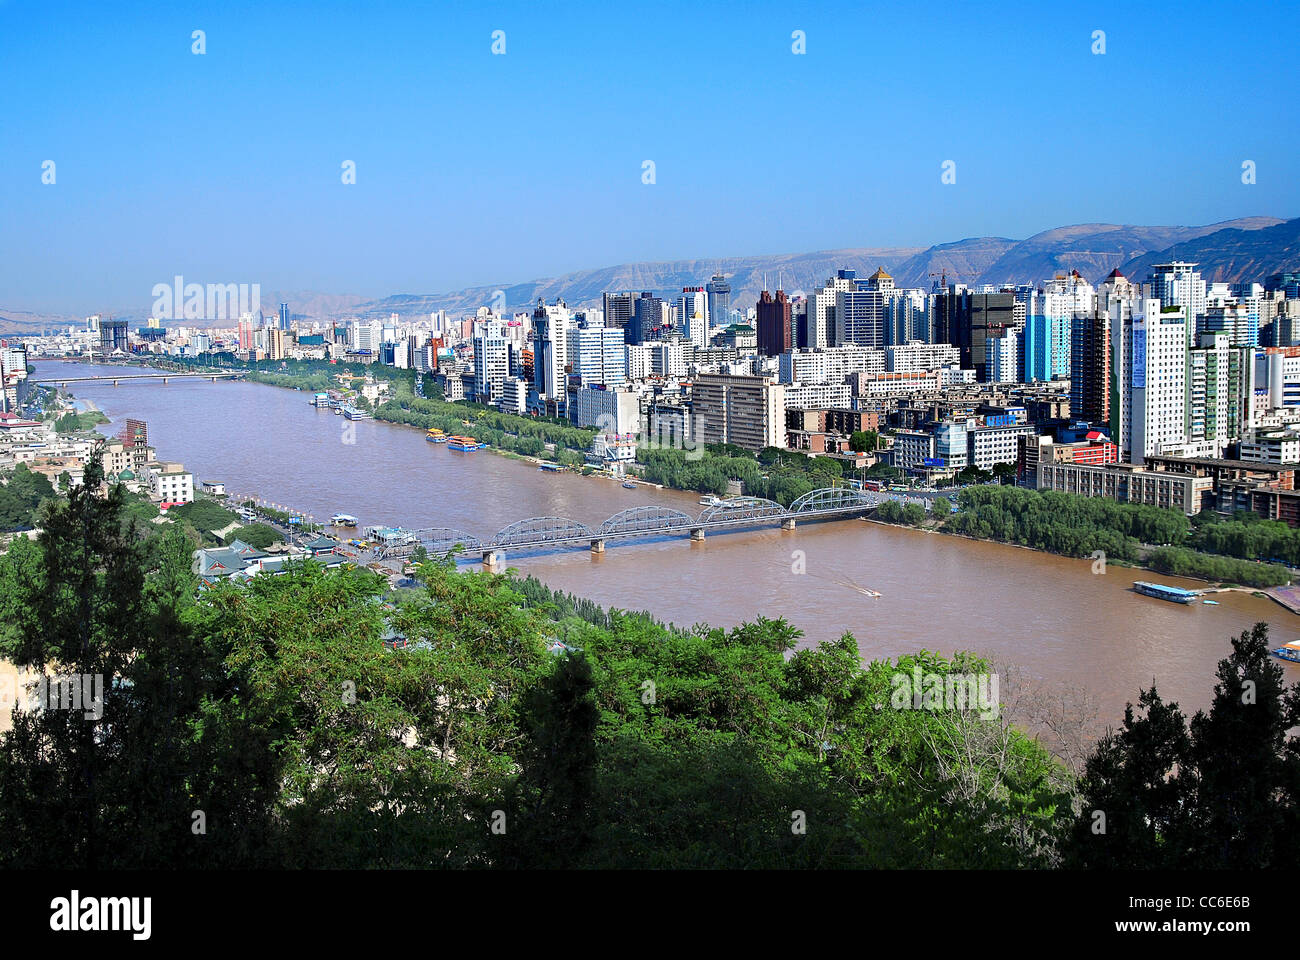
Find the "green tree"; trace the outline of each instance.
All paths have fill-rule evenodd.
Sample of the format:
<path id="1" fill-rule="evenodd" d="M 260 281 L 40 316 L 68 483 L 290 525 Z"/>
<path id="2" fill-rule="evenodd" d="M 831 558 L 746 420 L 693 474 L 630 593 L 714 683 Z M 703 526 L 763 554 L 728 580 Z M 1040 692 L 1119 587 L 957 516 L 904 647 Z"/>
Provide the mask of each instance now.
<path id="1" fill-rule="evenodd" d="M 850 449 L 856 452 L 874 452 L 877 448 L 879 440 L 877 431 L 869 431 L 857 430 L 850 434 L 849 443 Z"/>
<path id="2" fill-rule="evenodd" d="M 86 694 L 81 709 L 14 710 L 13 728 L 0 741 L 0 828 L 11 841 L 0 856 L 14 866 L 56 863 L 89 869 L 223 860 L 243 849 L 241 839 L 257 847 L 255 797 L 240 772 L 257 767 L 196 736 L 204 698 L 224 682 L 218 657 L 193 630 L 193 578 L 189 571 L 189 543 L 177 532 L 141 542 L 123 518 L 124 492 L 118 485 L 101 497 L 102 467 L 97 457 L 86 466 L 85 482 L 49 508 L 37 543 L 16 545 L 0 566 L 0 599 L 6 616 L 0 628 L 0 654 L 22 668 L 67 679 Z M 213 845 L 190 829 L 197 808 L 234 834 Z M 205 802 L 213 781 L 234 792 L 236 816 L 223 804 Z"/>

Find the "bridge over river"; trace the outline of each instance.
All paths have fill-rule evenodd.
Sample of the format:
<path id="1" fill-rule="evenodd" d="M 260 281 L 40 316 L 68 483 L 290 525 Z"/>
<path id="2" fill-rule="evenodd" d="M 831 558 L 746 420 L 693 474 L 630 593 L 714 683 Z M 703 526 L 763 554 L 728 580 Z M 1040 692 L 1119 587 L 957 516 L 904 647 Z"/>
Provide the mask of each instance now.
<path id="1" fill-rule="evenodd" d="M 45 377 L 33 378 L 31 382 L 35 384 L 58 385 L 65 388 L 69 383 L 110 382 L 116 387 L 121 380 L 144 380 L 160 381 L 165 384 L 172 379 L 208 380 L 214 382 L 221 379 L 236 379 L 243 375 L 239 372 L 219 373 L 196 372 L 192 373 L 177 372 L 179 373 L 147 374 L 120 374 L 73 377 Z"/>
<path id="2" fill-rule="evenodd" d="M 535 517 L 511 523 L 490 538 L 481 538 L 461 530 L 444 527 L 425 528 L 411 532 L 377 548 L 377 560 L 408 558 L 421 545 L 431 554 L 442 555 L 458 548 L 467 553 L 480 552 L 484 565 L 493 568 L 504 561 L 507 549 L 532 549 L 549 547 L 588 546 L 595 553 L 605 552 L 606 542 L 671 535 L 689 536 L 691 540 L 703 540 L 707 532 L 725 532 L 773 523 L 792 531 L 798 522 L 850 519 L 874 509 L 886 500 L 916 503 L 929 511 L 930 501 L 898 494 L 869 492 L 848 488 L 822 488 L 800 496 L 788 508 L 770 500 L 754 497 L 732 497 L 708 506 L 697 516 L 663 505 L 644 505 L 622 510 L 595 527 L 568 518 L 552 516 Z"/>

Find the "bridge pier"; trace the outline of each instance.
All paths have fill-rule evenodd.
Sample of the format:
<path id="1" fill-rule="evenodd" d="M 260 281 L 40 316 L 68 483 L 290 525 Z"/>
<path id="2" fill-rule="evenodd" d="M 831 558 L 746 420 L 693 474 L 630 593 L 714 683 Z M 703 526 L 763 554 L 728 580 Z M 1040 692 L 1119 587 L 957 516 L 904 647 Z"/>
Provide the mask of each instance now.
<path id="1" fill-rule="evenodd" d="M 118 385 L 118 380 L 114 379 L 112 385 L 115 387 L 119 386 Z"/>
<path id="2" fill-rule="evenodd" d="M 491 570 L 504 563 L 505 557 L 505 550 L 498 548 L 488 548 L 483 551 L 482 558 L 482 564 L 485 570 Z"/>
<path id="3" fill-rule="evenodd" d="M 591 552 L 594 554 L 603 554 L 605 551 L 605 540 L 601 538 L 591 540 Z"/>
<path id="4" fill-rule="evenodd" d="M 702 542 L 705 538 L 705 533 L 703 528 L 696 527 L 698 528 L 692 528 L 690 532 L 690 539 L 694 542 Z"/>
<path id="5" fill-rule="evenodd" d="M 164 385 L 168 384 L 168 379 L 165 375 L 162 379 L 163 386 Z"/>
<path id="6" fill-rule="evenodd" d="M 794 530 L 796 526 L 796 522 L 794 518 L 790 517 L 782 520 L 781 528 L 784 530 Z"/>

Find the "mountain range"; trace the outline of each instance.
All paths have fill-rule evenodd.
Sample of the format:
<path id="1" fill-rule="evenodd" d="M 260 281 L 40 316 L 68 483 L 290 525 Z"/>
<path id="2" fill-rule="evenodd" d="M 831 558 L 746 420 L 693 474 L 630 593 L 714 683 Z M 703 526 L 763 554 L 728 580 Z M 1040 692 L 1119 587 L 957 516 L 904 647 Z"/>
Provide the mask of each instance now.
<path id="1" fill-rule="evenodd" d="M 701 286 L 719 271 L 731 281 L 733 305 L 746 307 L 755 302 L 765 282 L 770 289 L 809 293 L 840 269 L 853 269 L 865 276 L 881 267 L 894 276 L 897 286 L 929 288 L 940 277 L 970 285 L 1039 282 L 1073 269 L 1096 284 L 1116 268 L 1136 281 L 1146 279 L 1153 264 L 1175 259 L 1196 261 L 1206 281 L 1264 280 L 1280 270 L 1300 269 L 1300 218 L 1286 220 L 1258 215 L 1202 226 L 1143 226 L 1096 223 L 1053 228 L 1021 240 L 996 237 L 971 238 L 927 247 L 852 248 L 805 253 L 627 263 L 528 281 L 479 286 L 436 294 L 399 294 L 375 300 L 348 294 L 271 291 L 264 296 L 263 312 L 272 317 L 280 301 L 288 302 L 294 316 L 325 319 L 346 317 L 385 318 L 394 313 L 409 321 L 441 309 L 453 316 L 470 314 L 493 301 L 497 290 L 503 290 L 508 310 L 523 310 L 541 299 L 564 298 L 571 307 L 599 304 L 602 292 L 649 290 L 671 299 L 686 286 Z M 7 310 L 0 304 L 0 334 L 29 333 L 82 321 L 80 317 Z M 143 322 L 148 307 L 113 314 Z"/>
<path id="2" fill-rule="evenodd" d="M 1152 264 L 1171 259 L 1196 260 L 1206 281 L 1264 280 L 1269 274 L 1300 265 L 1300 218 L 1249 217 L 1203 226 L 1149 226 L 1090 224 L 1054 228 L 1022 240 L 994 237 L 971 238 L 924 248 L 893 247 L 840 249 L 811 253 L 623 264 L 522 283 L 475 287 L 437 295 L 397 295 L 357 306 L 352 315 L 365 317 L 416 316 L 442 309 L 453 315 L 468 314 L 491 302 L 497 289 L 504 291 L 508 309 L 524 309 L 540 298 L 550 301 L 561 295 L 571 307 L 599 303 L 603 291 L 652 291 L 664 297 L 676 297 L 684 286 L 700 286 L 719 271 L 731 282 L 733 305 L 748 306 L 756 301 L 765 281 L 769 289 L 811 292 L 839 269 L 854 269 L 864 276 L 883 266 L 899 286 L 929 288 L 937 278 L 971 285 L 1039 282 L 1073 269 L 1096 283 L 1116 269 L 1135 279 L 1145 279 Z"/>

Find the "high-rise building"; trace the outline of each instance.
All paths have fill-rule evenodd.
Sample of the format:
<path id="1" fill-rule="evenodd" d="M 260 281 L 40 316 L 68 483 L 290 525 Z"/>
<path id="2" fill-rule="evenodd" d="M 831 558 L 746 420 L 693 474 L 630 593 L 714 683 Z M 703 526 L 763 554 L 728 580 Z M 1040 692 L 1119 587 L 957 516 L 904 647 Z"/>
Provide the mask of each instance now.
<path id="1" fill-rule="evenodd" d="M 1259 319 L 1258 306 L 1233 300 L 1228 300 L 1208 306 L 1198 325 L 1199 332 L 1213 334 L 1225 334 L 1233 347 L 1259 347 Z"/>
<path id="2" fill-rule="evenodd" d="M 128 320 L 101 319 L 98 326 L 99 338 L 99 352 L 104 355 L 110 354 L 117 350 L 129 353 Z"/>
<path id="3" fill-rule="evenodd" d="M 881 267 L 863 284 L 855 284 L 854 289 L 836 290 L 834 325 L 834 341 L 838 344 L 853 344 L 881 350 L 891 342 L 888 333 L 888 304 L 895 296 L 894 280 Z"/>
<path id="4" fill-rule="evenodd" d="M 809 297 L 807 305 L 806 336 L 805 347 L 816 348 L 841 345 L 842 341 L 836 339 L 837 334 L 836 305 L 838 292 L 857 290 L 856 270 L 838 270 L 835 277 L 830 278 Z"/>
<path id="5" fill-rule="evenodd" d="M 1180 306 L 1184 308 L 1187 316 L 1189 343 L 1194 334 L 1197 321 L 1206 311 L 1206 284 L 1196 268 L 1199 264 L 1192 262 L 1174 261 L 1169 263 L 1154 265 L 1149 281 L 1151 296 L 1159 301 L 1162 307 Z"/>
<path id="6" fill-rule="evenodd" d="M 658 338 L 663 324 L 663 302 L 651 292 L 643 292 L 634 300 L 632 322 L 626 329 L 626 339 L 628 343 L 639 344 Z"/>
<path id="7" fill-rule="evenodd" d="M 1254 374 L 1253 349 L 1233 344 L 1229 336 L 1222 333 L 1202 333 L 1199 345 L 1190 351 L 1188 366 L 1190 404 L 1187 442 L 1197 456 L 1221 457 L 1227 445 L 1240 439 L 1251 422 L 1251 411 L 1254 395 Z"/>
<path id="8" fill-rule="evenodd" d="M 634 320 L 636 295 L 630 292 L 618 293 L 612 293 L 605 292 L 602 298 L 604 321 L 607 326 L 626 329 Z"/>
<path id="9" fill-rule="evenodd" d="M 730 443 L 756 451 L 768 446 L 779 447 L 785 444 L 785 388 L 763 377 L 701 374 L 692 383 L 691 404 L 697 430 L 696 439 L 704 443 Z"/>
<path id="10" fill-rule="evenodd" d="M 772 357 L 790 351 L 794 345 L 791 305 L 783 290 L 777 290 L 774 298 L 768 290 L 764 289 L 756 306 L 757 316 L 757 332 L 758 350 L 762 355 Z"/>
<path id="11" fill-rule="evenodd" d="M 957 345 L 961 352 L 961 368 L 975 370 L 976 380 L 988 382 L 988 340 L 1006 335 L 1006 331 L 1018 329 L 1015 319 L 1015 295 L 1011 292 L 991 293 L 987 292 L 973 293 L 964 291 L 939 295 L 945 324 L 950 326 L 952 339 L 944 341 Z"/>
<path id="12" fill-rule="evenodd" d="M 567 306 L 561 298 L 553 305 L 546 305 L 540 298 L 533 313 L 533 380 L 537 393 L 544 398 L 561 403 L 567 402 L 568 330 L 571 323 L 571 316 Z"/>
<path id="13" fill-rule="evenodd" d="M 291 329 L 289 306 L 284 302 L 279 303 L 279 329 L 283 331 L 287 331 Z"/>
<path id="14" fill-rule="evenodd" d="M 118 436 L 127 447 L 148 447 L 148 433 L 147 422 L 143 420 L 128 418 Z"/>
<path id="15" fill-rule="evenodd" d="M 1075 269 L 1068 274 L 1059 274 L 1044 283 L 1041 289 L 1026 297 L 1025 335 L 1026 353 L 1024 376 L 1025 380 L 1049 380 L 1069 377 L 1071 370 L 1071 355 L 1073 343 L 1072 326 L 1077 321 L 1093 317 L 1096 309 L 1096 294 L 1094 288 Z"/>
<path id="16" fill-rule="evenodd" d="M 704 287 L 685 287 L 677 302 L 678 313 L 681 325 L 681 331 L 689 341 L 698 347 L 706 347 L 708 343 L 708 311 L 707 296 Z"/>
<path id="17" fill-rule="evenodd" d="M 1073 419 L 1086 421 L 1092 424 L 1108 424 L 1110 420 L 1111 371 L 1110 350 L 1110 317 L 1095 307 L 1092 316 L 1073 318 L 1071 330 L 1070 367 L 1070 414 Z"/>
<path id="18" fill-rule="evenodd" d="M 571 374 L 579 376 L 583 386 L 602 384 L 614 386 L 627 382 L 627 364 L 626 347 L 623 329 L 591 323 L 571 324 L 568 330 L 568 358 Z"/>
<path id="19" fill-rule="evenodd" d="M 1117 361 L 1122 364 L 1123 374 L 1119 384 L 1120 412 L 1119 448 L 1130 462 L 1140 465 L 1146 455 L 1161 453 L 1186 442 L 1188 349 L 1186 336 L 1187 312 L 1183 306 L 1161 306 L 1159 299 L 1142 300 L 1141 311 L 1126 322 L 1122 341 L 1124 353 Z"/>
<path id="20" fill-rule="evenodd" d="M 729 323 L 731 286 L 722 274 L 715 274 L 705 286 L 707 297 L 707 313 L 710 323 L 716 326 L 723 326 Z"/>
<path id="21" fill-rule="evenodd" d="M 985 344 L 985 355 L 984 382 L 995 383 L 1017 383 L 1025 379 L 1021 372 L 1022 331 L 1009 327 L 998 336 L 989 337 Z"/>
<path id="22" fill-rule="evenodd" d="M 504 382 L 509 374 L 509 346 L 498 321 L 493 321 L 479 325 L 479 331 L 473 339 L 474 361 L 474 388 L 477 402 L 487 404 L 500 400 Z"/>

